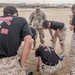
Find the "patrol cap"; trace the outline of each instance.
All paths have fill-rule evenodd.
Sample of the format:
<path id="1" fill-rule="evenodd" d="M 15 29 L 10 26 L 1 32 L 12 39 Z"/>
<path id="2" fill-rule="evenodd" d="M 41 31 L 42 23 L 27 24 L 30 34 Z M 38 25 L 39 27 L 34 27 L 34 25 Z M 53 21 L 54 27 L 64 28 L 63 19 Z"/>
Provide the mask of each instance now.
<path id="1" fill-rule="evenodd" d="M 40 9 L 40 5 L 36 5 L 35 8 L 36 9 Z"/>

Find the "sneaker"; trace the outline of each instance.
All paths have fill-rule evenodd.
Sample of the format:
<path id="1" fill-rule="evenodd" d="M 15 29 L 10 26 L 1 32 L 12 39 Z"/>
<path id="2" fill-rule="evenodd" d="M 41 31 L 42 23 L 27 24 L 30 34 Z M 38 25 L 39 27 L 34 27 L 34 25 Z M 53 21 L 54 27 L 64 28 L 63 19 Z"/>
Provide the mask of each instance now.
<path id="1" fill-rule="evenodd" d="M 60 58 L 61 62 L 64 58 L 64 54 L 62 53 L 59 58 Z"/>

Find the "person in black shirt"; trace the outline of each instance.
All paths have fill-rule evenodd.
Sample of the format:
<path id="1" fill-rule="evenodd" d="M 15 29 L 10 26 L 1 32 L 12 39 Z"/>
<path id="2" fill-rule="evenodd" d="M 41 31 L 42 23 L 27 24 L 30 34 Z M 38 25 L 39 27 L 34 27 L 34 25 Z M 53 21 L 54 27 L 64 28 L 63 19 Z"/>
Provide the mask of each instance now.
<path id="1" fill-rule="evenodd" d="M 37 39 L 37 35 L 36 30 L 32 27 L 29 28 L 31 29 L 33 36 L 33 50 L 35 50 L 36 46 L 36 41 L 35 40 Z"/>
<path id="2" fill-rule="evenodd" d="M 3 14 L 5 15 L 1 16 L 0 17 L 0 75 L 26 75 L 24 70 L 23 69 L 23 68 L 28 56 L 31 49 L 32 43 L 32 34 L 29 26 L 26 20 L 27 19 L 21 18 L 23 17 L 18 17 L 18 13 L 17 9 L 13 6 L 6 6 L 3 11 Z M 22 53 L 20 58 L 18 58 L 17 52 L 20 45 L 23 39 L 24 39 L 25 42 L 23 48 Z"/>
<path id="3" fill-rule="evenodd" d="M 75 75 L 75 65 L 74 67 L 75 63 L 75 3 L 71 8 L 71 10 L 73 14 L 71 17 L 70 26 L 71 27 L 69 27 L 72 32 L 73 29 L 73 32 L 70 45 L 70 55 L 69 53 L 70 58 L 71 70 L 71 74 L 68 75 Z"/>
<path id="4" fill-rule="evenodd" d="M 64 56 L 65 46 L 64 42 L 65 44 L 66 32 L 66 28 L 64 23 L 55 21 L 51 21 L 45 20 L 43 23 L 43 25 L 44 29 L 48 29 L 51 36 L 52 48 L 55 48 L 56 41 L 57 39 L 57 35 L 59 38 L 59 43 L 61 48 L 61 52 L 60 59 L 63 60 Z M 54 30 L 55 31 L 54 36 L 52 30 Z"/>
<path id="5" fill-rule="evenodd" d="M 48 46 L 42 45 L 38 47 L 35 52 L 35 56 L 36 66 L 36 70 L 41 72 L 42 75 L 51 75 L 52 73 L 60 68 L 61 68 L 61 64 L 60 61 L 59 56 L 55 53 L 53 48 Z M 42 63 L 40 63 L 40 62 L 40 57 L 42 61 Z"/>

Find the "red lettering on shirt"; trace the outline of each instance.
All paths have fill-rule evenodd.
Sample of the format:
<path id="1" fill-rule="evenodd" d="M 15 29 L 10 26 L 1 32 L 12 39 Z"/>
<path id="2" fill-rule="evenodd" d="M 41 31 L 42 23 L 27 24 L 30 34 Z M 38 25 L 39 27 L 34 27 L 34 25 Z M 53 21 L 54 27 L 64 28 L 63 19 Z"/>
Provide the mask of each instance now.
<path id="1" fill-rule="evenodd" d="M 8 34 L 8 29 L 2 28 L 1 31 L 2 34 Z"/>
<path id="2" fill-rule="evenodd" d="M 48 49 L 45 49 L 45 51 L 48 51 Z"/>
<path id="3" fill-rule="evenodd" d="M 1 18 L 0 16 L 0 21 L 4 21 L 5 22 L 9 25 L 12 23 L 9 21 L 12 21 L 12 17 L 7 17 Z"/>

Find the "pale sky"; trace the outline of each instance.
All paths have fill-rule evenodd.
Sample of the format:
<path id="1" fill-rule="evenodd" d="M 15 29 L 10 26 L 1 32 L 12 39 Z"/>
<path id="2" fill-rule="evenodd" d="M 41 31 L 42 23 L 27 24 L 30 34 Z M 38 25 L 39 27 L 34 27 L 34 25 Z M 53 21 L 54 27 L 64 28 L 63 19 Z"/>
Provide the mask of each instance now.
<path id="1" fill-rule="evenodd" d="M 20 3 L 24 2 L 28 4 L 31 3 L 44 3 L 44 2 L 45 1 L 45 3 L 50 3 L 50 4 L 55 3 L 55 4 L 64 3 L 70 3 L 74 4 L 75 2 L 75 0 L 5 0 L 0 0 L 0 3 Z"/>

